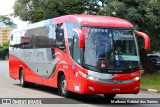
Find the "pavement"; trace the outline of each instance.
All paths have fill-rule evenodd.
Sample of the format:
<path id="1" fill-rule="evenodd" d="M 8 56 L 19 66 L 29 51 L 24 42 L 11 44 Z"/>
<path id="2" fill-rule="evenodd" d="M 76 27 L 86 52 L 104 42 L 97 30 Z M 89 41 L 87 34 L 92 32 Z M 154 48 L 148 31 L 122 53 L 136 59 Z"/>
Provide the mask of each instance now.
<path id="1" fill-rule="evenodd" d="M 141 88 L 142 91 L 147 91 L 151 92 L 160 93 L 160 90 L 152 89 L 145 89 Z"/>

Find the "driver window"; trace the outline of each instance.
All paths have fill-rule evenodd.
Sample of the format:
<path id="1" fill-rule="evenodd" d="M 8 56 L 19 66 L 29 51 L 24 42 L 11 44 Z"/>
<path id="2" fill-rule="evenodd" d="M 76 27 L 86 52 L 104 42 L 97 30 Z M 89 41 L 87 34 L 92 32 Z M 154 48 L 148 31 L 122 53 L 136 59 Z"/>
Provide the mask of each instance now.
<path id="1" fill-rule="evenodd" d="M 81 63 L 80 60 L 80 50 L 78 42 L 78 37 L 74 36 L 73 41 L 73 58 L 76 62 L 80 64 Z"/>

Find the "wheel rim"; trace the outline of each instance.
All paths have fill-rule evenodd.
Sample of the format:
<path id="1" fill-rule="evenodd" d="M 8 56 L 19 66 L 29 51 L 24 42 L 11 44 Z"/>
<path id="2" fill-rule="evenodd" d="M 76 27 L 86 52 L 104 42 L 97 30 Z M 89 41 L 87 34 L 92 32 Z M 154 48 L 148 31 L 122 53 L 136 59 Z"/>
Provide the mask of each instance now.
<path id="1" fill-rule="evenodd" d="M 64 80 L 66 79 L 62 80 L 61 87 L 62 93 L 65 94 L 67 92 L 66 87 L 66 80 Z"/>
<path id="2" fill-rule="evenodd" d="M 23 79 L 24 81 L 23 77 L 23 73 L 21 72 L 20 84 L 23 85 L 24 82 Z"/>

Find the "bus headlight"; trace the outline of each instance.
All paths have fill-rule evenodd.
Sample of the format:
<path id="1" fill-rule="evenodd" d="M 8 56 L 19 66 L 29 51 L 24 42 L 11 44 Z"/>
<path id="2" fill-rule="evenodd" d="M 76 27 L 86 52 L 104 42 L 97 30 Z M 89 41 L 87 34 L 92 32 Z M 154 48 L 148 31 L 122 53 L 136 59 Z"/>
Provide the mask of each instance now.
<path id="1" fill-rule="evenodd" d="M 89 80 L 93 80 L 94 81 L 99 79 L 97 77 L 89 76 L 88 77 Z"/>
<path id="2" fill-rule="evenodd" d="M 138 76 L 136 77 L 131 80 L 136 81 L 140 80 L 140 76 Z"/>
<path id="3" fill-rule="evenodd" d="M 79 72 L 79 73 L 82 77 L 87 78 L 88 75 L 80 71 Z"/>
<path id="4" fill-rule="evenodd" d="M 102 83 L 109 84 L 115 84 L 115 80 L 111 79 L 108 79 L 108 76 L 107 79 L 106 79 L 102 78 L 104 79 L 100 78 L 90 75 L 88 75 L 80 71 L 79 72 L 79 73 L 82 77 L 87 79 L 90 80 Z M 126 80 L 117 80 L 117 83 L 120 84 L 126 84 L 134 82 L 140 80 L 140 76 L 138 76 L 132 79 Z"/>
<path id="5" fill-rule="evenodd" d="M 96 77 L 91 76 L 84 73 L 80 71 L 79 70 L 79 74 L 83 77 L 85 78 L 93 81 L 98 80 L 98 78 Z"/>

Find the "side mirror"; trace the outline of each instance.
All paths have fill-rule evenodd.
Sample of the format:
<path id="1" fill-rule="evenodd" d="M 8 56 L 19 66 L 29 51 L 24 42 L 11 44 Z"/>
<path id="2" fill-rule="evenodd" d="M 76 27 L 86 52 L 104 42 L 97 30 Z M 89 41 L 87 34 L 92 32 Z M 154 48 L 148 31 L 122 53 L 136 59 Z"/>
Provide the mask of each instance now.
<path id="1" fill-rule="evenodd" d="M 84 37 L 84 33 L 82 32 L 83 31 L 78 28 L 74 28 L 76 29 L 72 29 L 78 34 L 79 41 L 77 42 L 79 42 L 79 46 L 80 48 L 84 48 L 84 43 L 85 45 L 84 41 L 85 43 L 84 39 L 85 41 Z"/>
<path id="2" fill-rule="evenodd" d="M 136 35 L 138 35 L 142 37 L 143 37 L 144 41 L 144 49 L 149 50 L 150 48 L 150 39 L 148 35 L 142 32 L 136 31 L 136 33 L 135 31 Z"/>

